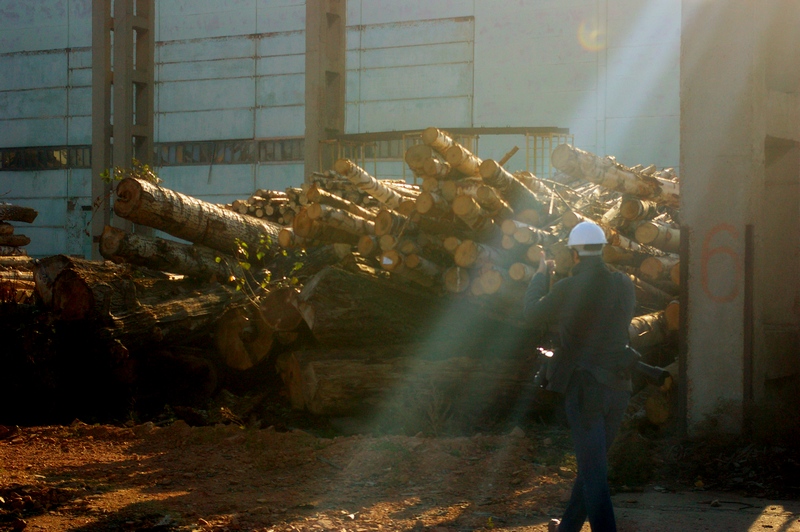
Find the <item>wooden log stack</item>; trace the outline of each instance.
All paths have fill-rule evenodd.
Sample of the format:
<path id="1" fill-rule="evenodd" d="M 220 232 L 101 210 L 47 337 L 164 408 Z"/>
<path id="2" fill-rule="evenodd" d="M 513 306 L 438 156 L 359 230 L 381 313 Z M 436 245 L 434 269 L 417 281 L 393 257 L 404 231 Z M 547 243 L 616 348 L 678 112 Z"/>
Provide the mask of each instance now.
<path id="1" fill-rule="evenodd" d="M 330 170 L 312 174 L 304 185 L 280 191 L 258 189 L 252 196 L 223 205 L 210 204 L 143 180 L 128 178 L 117 184 L 115 214 L 192 244 L 127 233 L 108 227 L 99 242 L 102 254 L 111 262 L 101 267 L 62 257 L 42 262 L 33 273 L 39 299 L 59 320 L 91 320 L 103 329 L 100 336 L 131 350 L 153 350 L 154 345 L 199 337 L 229 369 L 240 372 L 271 364 L 281 376 L 294 406 L 322 414 L 347 415 L 398 403 L 398 394 L 378 389 L 392 385 L 420 391 L 431 380 L 438 390 L 454 390 L 458 382 L 471 382 L 483 404 L 486 390 L 503 390 L 506 397 L 531 397 L 529 380 L 516 378 L 514 368 L 524 367 L 526 375 L 537 368 L 529 348 L 547 338 L 521 320 L 522 297 L 542 255 L 557 260 L 556 279 L 570 274 L 571 262 L 565 245 L 570 229 L 583 220 L 593 220 L 605 229 L 609 243 L 603 252 L 607 264 L 631 277 L 637 289 L 637 315 L 630 327 L 631 342 L 651 363 L 668 364 L 674 360 L 679 284 L 679 187 L 672 170 L 625 166 L 567 145 L 558 146 L 551 157 L 558 174 L 551 180 L 505 169 L 501 161 L 479 158 L 439 128 L 426 128 L 404 158 L 421 185 L 377 178 L 353 161 L 340 158 Z M 131 274 L 130 268 L 166 272 L 168 278 L 148 281 Z M 459 401 L 462 408 L 476 409 L 476 401 Z M 413 360 L 422 351 L 428 363 Z"/>

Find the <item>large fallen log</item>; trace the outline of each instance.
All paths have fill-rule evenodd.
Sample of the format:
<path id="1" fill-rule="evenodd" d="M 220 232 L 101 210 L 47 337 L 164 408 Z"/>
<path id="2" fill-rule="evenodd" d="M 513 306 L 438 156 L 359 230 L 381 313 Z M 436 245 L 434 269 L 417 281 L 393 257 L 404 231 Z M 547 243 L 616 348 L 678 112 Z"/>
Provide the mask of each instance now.
<path id="1" fill-rule="evenodd" d="M 327 347 L 360 346 L 384 343 L 388 337 L 395 342 L 420 342 L 430 338 L 462 338 L 468 342 L 489 343 L 496 341 L 502 344 L 511 339 L 519 339 L 526 334 L 521 318 L 521 308 L 494 307 L 474 301 L 461 301 L 457 304 L 446 297 L 433 295 L 428 291 L 377 277 L 348 272 L 338 268 L 329 267 L 322 270 L 307 282 L 297 297 L 298 307 L 307 325 L 320 345 Z"/>
<path id="2" fill-rule="evenodd" d="M 0 220 L 9 221 L 18 221 L 28 223 L 32 223 L 38 215 L 38 211 L 28 207 L 25 207 L 7 203 L 0 203 Z"/>
<path id="3" fill-rule="evenodd" d="M 672 207 L 679 207 L 680 201 L 679 186 L 677 182 L 657 177 L 634 172 L 633 170 L 617 163 L 612 158 L 602 158 L 594 154 L 587 152 L 566 144 L 561 144 L 554 149 L 551 156 L 551 163 L 556 169 L 568 174 L 600 185 L 608 189 L 646 199 Z"/>
<path id="4" fill-rule="evenodd" d="M 229 306 L 243 303 L 248 298 L 243 292 L 217 283 L 200 284 L 191 281 L 171 280 L 163 275 L 147 276 L 144 270 L 133 271 L 132 266 L 115 264 L 107 261 L 102 263 L 64 256 L 57 256 L 41 261 L 33 273 L 40 297 L 50 309 L 56 319 L 63 321 L 87 320 L 95 324 L 97 335 L 107 339 L 120 339 L 129 349 L 155 343 L 180 343 L 208 333 L 208 328 Z"/>
<path id="5" fill-rule="evenodd" d="M 349 416 L 380 412 L 390 413 L 403 411 L 434 415 L 448 412 L 463 417 L 483 412 L 502 402 L 530 405 L 538 391 L 532 380 L 537 368 L 534 357 L 497 358 L 482 356 L 470 356 L 462 349 L 452 356 L 453 345 L 416 345 L 373 346 L 356 349 L 328 349 L 295 351 L 279 361 L 279 370 L 287 386 L 292 406 L 318 415 Z"/>
<path id="6" fill-rule="evenodd" d="M 258 251 L 273 253 L 277 251 L 278 236 L 282 226 L 266 220 L 237 213 L 218 206 L 156 185 L 144 180 L 132 178 L 125 178 L 117 185 L 114 212 L 118 215 L 135 223 L 155 228 L 178 238 L 231 254 L 237 253 L 243 243 L 250 252 L 249 262 L 255 262 L 255 256 Z"/>
<path id="7" fill-rule="evenodd" d="M 206 247 L 186 244 L 154 237 L 149 237 L 128 233 L 120 229 L 107 226 L 100 237 L 100 252 L 103 257 L 118 263 L 127 263 L 162 271 L 185 275 L 202 280 L 216 280 L 220 282 L 226 282 L 231 279 L 245 279 L 245 271 L 236 259 Z"/>

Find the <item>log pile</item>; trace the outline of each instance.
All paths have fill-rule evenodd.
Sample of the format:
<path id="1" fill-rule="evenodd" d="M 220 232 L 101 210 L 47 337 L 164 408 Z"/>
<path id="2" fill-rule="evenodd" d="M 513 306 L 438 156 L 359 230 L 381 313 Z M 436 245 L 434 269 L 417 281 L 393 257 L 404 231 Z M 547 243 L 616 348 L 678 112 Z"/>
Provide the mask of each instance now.
<path id="1" fill-rule="evenodd" d="M 33 301 L 34 287 L 30 269 L 31 261 L 24 247 L 30 243 L 30 237 L 15 232 L 16 228 L 11 222 L 32 223 L 38 215 L 37 211 L 31 208 L 5 203 L 0 203 L 0 303 L 8 302 L 25 304 Z"/>
<path id="2" fill-rule="evenodd" d="M 378 179 L 349 159 L 339 159 L 330 170 L 313 174 L 303 186 L 279 191 L 259 189 L 251 197 L 224 205 L 209 204 L 140 178 L 128 177 L 117 184 L 114 208 L 116 215 L 163 232 L 185 242 L 131 234 L 109 226 L 100 237 L 100 251 L 108 261 L 102 265 L 60 256 L 39 262 L 33 274 L 39 301 L 57 321 L 92 323 L 100 340 L 124 360 L 165 349 L 173 351 L 170 361 L 188 359 L 173 352 L 192 341 L 214 352 L 206 357 L 233 372 L 249 372 L 269 366 L 279 376 L 294 407 L 323 415 L 356 415 L 368 410 L 417 411 L 433 426 L 488 406 L 491 398 L 530 403 L 536 395 L 530 384 L 538 363 L 530 350 L 547 339 L 521 320 L 522 297 L 542 254 L 556 261 L 557 278 L 568 275 L 571 265 L 565 242 L 571 228 L 585 218 L 601 224 L 609 239 L 604 260 L 635 280 L 639 312 L 630 327 L 631 343 L 658 365 L 673 362 L 679 279 L 678 183 L 670 170 L 626 166 L 562 144 L 553 152 L 552 161 L 559 173 L 551 180 L 505 169 L 502 161 L 479 158 L 441 129 L 430 127 L 406 153 L 405 160 L 421 185 Z"/>

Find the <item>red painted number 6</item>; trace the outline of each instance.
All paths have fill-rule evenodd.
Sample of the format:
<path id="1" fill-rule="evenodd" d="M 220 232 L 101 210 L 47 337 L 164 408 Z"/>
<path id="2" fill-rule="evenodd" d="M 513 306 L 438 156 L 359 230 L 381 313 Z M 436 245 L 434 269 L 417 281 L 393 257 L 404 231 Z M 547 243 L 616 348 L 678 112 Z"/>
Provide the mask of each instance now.
<path id="1" fill-rule="evenodd" d="M 711 247 L 712 241 L 719 233 L 727 232 L 735 240 L 739 240 L 739 234 L 733 226 L 728 224 L 721 224 L 710 230 L 704 240 L 702 251 L 701 271 L 702 279 L 702 287 L 707 296 L 713 301 L 719 303 L 725 303 L 733 301 L 738 295 L 740 290 L 740 282 L 742 278 L 742 268 L 739 255 L 733 248 L 726 246 Z M 719 255 L 728 256 L 732 262 L 734 273 L 730 289 L 727 293 L 721 294 L 713 293 L 709 285 L 709 265 L 710 261 Z"/>

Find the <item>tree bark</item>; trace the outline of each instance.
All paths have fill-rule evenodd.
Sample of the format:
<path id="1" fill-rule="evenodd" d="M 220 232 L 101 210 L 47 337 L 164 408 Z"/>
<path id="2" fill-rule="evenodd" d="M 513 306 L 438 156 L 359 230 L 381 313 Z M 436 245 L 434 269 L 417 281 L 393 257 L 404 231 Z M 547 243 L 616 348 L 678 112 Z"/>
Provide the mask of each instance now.
<path id="1" fill-rule="evenodd" d="M 453 347 L 449 346 L 414 345 L 379 346 L 357 349 L 306 350 L 293 352 L 282 361 L 280 372 L 287 387 L 293 408 L 306 410 L 317 415 L 340 416 L 351 416 L 379 411 L 397 413 L 411 410 L 430 415 L 443 414 L 448 410 L 462 417 L 483 411 L 497 405 L 504 398 L 526 396 L 528 403 L 537 392 L 532 380 L 536 370 L 536 361 L 531 357 L 517 357 L 504 359 L 482 356 L 470 357 L 459 351 L 460 356 L 443 358 Z"/>
<path id="2" fill-rule="evenodd" d="M 245 272 L 236 259 L 206 247 L 186 244 L 153 237 L 148 237 L 127 233 L 120 229 L 107 226 L 102 233 L 100 240 L 100 252 L 106 259 L 119 263 L 127 263 L 162 271 L 176 273 L 203 280 L 216 280 L 223 283 L 227 282 L 232 278 L 241 279 L 245 278 Z"/>
<path id="3" fill-rule="evenodd" d="M 672 207 L 680 207 L 679 185 L 675 182 L 652 176 L 638 174 L 610 158 L 601 158 L 596 155 L 562 143 L 554 149 L 551 158 L 551 163 L 555 168 L 572 176 L 598 184 L 608 189 L 642 198 Z"/>
<path id="4" fill-rule="evenodd" d="M 459 172 L 467 176 L 480 176 L 479 170 L 482 160 L 474 154 L 464 147 L 456 143 L 445 151 L 446 162 L 453 168 Z"/>
<path id="5" fill-rule="evenodd" d="M 506 344 L 509 338 L 521 338 L 522 325 L 520 309 L 495 308 L 491 305 L 452 305 L 449 297 L 432 295 L 428 290 L 362 274 L 354 274 L 338 268 L 326 268 L 305 284 L 298 297 L 298 307 L 314 336 L 322 346 L 330 347 L 380 344 L 390 338 L 397 342 L 417 342 L 432 338 L 458 338 L 484 345 L 494 340 Z"/>
<path id="6" fill-rule="evenodd" d="M 175 237 L 231 254 L 236 253 L 240 243 L 245 243 L 252 254 L 261 249 L 272 252 L 277 250 L 278 235 L 282 227 L 269 221 L 239 214 L 214 205 L 135 178 L 126 178 L 117 185 L 114 209 L 116 214 L 133 222 L 158 229 Z"/>
<path id="7" fill-rule="evenodd" d="M 368 194 L 390 209 L 397 209 L 404 198 L 400 193 L 382 183 L 351 161 L 347 159 L 338 159 L 334 165 L 336 172 L 344 176 L 362 191 Z"/>
<path id="8" fill-rule="evenodd" d="M 335 194 L 329 192 L 314 184 L 309 189 L 306 193 L 309 202 L 323 204 L 343 210 L 367 220 L 374 220 L 376 212 L 371 211 Z"/>
<path id="9" fill-rule="evenodd" d="M 680 229 L 672 227 L 670 225 L 663 222 L 651 220 L 641 224 L 636 228 L 635 235 L 636 240 L 640 243 L 650 245 L 656 248 L 669 253 L 679 253 L 680 249 Z"/>
<path id="10" fill-rule="evenodd" d="M 519 180 L 492 159 L 488 159 L 482 162 L 480 169 L 480 173 L 485 183 L 495 188 L 501 195 L 515 212 L 531 209 L 537 211 L 541 211 L 543 207 L 541 203 L 532 191 Z"/>
<path id="11" fill-rule="evenodd" d="M 25 246 L 30 244 L 30 238 L 24 235 L 18 234 L 10 234 L 8 235 L 0 235 L 0 246 L 17 247 Z"/>
<path id="12" fill-rule="evenodd" d="M 6 203 L 0 203 L 0 220 L 9 221 L 16 221 L 28 223 L 32 223 L 38 215 L 38 211 L 28 207 L 24 207 Z"/>
<path id="13" fill-rule="evenodd" d="M 274 330 L 268 324 L 260 312 L 259 306 L 249 301 L 246 305 L 229 308 L 222 315 L 215 325 L 214 341 L 217 348 L 227 366 L 237 370 L 246 370 L 252 368 L 268 355 L 274 341 Z"/>

